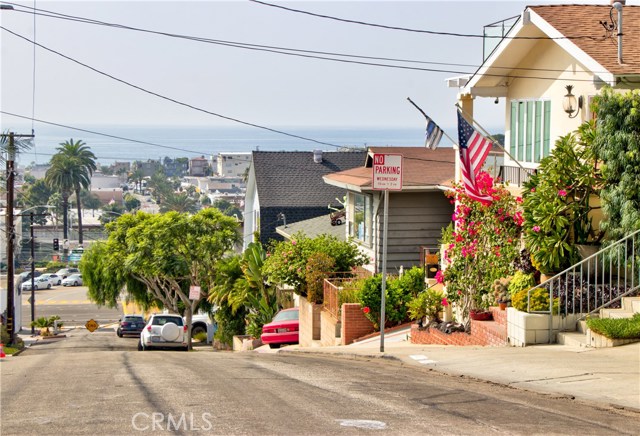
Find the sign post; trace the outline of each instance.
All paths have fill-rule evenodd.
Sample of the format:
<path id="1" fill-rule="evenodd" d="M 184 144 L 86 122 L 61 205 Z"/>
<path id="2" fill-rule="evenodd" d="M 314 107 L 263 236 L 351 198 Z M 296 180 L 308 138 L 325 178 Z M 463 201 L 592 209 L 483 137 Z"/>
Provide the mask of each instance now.
<path id="1" fill-rule="evenodd" d="M 382 271 L 382 278 L 380 328 L 380 352 L 384 352 L 384 340 L 386 293 L 387 247 L 388 221 L 389 190 L 402 190 L 402 155 L 394 154 L 380 154 L 376 153 L 373 157 L 372 180 L 372 186 L 374 190 L 384 190 L 383 227 Z"/>

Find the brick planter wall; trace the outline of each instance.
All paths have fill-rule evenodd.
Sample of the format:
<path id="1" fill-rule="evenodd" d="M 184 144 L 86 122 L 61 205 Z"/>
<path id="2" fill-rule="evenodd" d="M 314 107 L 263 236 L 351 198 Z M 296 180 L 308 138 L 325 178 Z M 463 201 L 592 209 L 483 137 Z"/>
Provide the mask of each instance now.
<path id="1" fill-rule="evenodd" d="M 362 311 L 360 304 L 356 303 L 346 303 L 342 305 L 341 323 L 342 323 L 341 329 L 342 345 L 348 345 L 352 343 L 357 339 L 373 332 L 374 332 L 374 325 L 367 319 Z"/>
<path id="2" fill-rule="evenodd" d="M 498 346 L 503 346 L 507 345 L 507 312 L 503 311 L 498 308 L 492 307 L 490 309 L 493 315 L 493 321 L 481 321 L 471 320 L 471 333 L 457 332 L 449 334 L 444 333 L 436 329 L 420 329 L 416 323 L 411 326 L 411 343 L 418 344 L 461 345 Z"/>

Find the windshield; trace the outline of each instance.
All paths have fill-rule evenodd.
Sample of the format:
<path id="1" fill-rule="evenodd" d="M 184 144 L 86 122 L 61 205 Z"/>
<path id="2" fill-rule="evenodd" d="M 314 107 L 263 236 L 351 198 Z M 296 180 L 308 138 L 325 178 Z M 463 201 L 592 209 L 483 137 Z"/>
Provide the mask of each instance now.
<path id="1" fill-rule="evenodd" d="M 273 319 L 274 323 L 276 321 L 281 321 L 298 320 L 299 318 L 299 311 L 297 310 L 285 310 L 287 311 L 282 311 L 277 314 L 276 315 Z"/>

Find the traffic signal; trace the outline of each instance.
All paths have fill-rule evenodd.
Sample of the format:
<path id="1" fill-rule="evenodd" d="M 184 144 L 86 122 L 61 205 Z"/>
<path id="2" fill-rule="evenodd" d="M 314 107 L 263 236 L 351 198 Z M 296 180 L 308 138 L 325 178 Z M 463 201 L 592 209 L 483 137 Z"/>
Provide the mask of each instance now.
<path id="1" fill-rule="evenodd" d="M 58 251 L 59 249 L 59 240 L 58 238 L 54 238 L 53 241 L 53 249 L 54 251 Z"/>

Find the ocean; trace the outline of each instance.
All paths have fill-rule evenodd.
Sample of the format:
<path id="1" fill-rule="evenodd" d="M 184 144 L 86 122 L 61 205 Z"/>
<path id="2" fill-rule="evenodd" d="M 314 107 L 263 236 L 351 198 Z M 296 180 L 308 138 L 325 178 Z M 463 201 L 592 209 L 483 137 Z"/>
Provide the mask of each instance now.
<path id="1" fill-rule="evenodd" d="M 310 141 L 250 127 L 182 126 L 117 126 L 105 125 L 83 126 L 84 130 L 115 136 L 109 137 L 91 133 L 49 126 L 36 126 L 34 143 L 29 149 L 20 153 L 17 160 L 20 166 L 26 166 L 33 163 L 46 164 L 54 154 L 59 144 L 71 138 L 84 141 L 95 155 L 100 165 L 108 165 L 117 161 L 129 161 L 183 157 L 210 156 L 222 152 L 249 152 L 254 150 L 269 151 L 311 151 L 315 149 L 326 151 L 335 150 L 340 147 L 395 146 L 424 146 L 424 127 L 417 125 L 413 128 L 360 128 L 284 127 L 276 129 L 295 135 L 334 145 L 320 144 Z M 130 139 L 155 144 L 153 145 L 137 143 L 113 137 Z M 444 137 L 440 146 L 452 146 Z M 15 131 L 22 133 L 32 130 L 28 128 Z"/>

